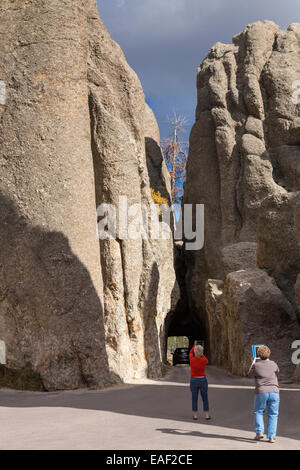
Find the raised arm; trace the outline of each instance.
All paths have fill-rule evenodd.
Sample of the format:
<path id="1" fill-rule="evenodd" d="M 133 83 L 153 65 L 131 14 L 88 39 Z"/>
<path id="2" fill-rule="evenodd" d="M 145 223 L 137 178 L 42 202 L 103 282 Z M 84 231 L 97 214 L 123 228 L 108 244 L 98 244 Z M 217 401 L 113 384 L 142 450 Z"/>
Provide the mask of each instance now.
<path id="1" fill-rule="evenodd" d="M 254 358 L 250 367 L 247 374 L 248 375 L 252 374 L 254 369 L 253 368 L 256 362 L 256 358 Z"/>
<path id="2" fill-rule="evenodd" d="M 208 360 L 204 354 L 201 356 L 201 357 L 205 365 L 207 365 L 209 361 Z"/>
<path id="3" fill-rule="evenodd" d="M 190 361 L 192 357 L 193 357 L 194 351 L 194 345 L 190 351 L 189 355 Z"/>

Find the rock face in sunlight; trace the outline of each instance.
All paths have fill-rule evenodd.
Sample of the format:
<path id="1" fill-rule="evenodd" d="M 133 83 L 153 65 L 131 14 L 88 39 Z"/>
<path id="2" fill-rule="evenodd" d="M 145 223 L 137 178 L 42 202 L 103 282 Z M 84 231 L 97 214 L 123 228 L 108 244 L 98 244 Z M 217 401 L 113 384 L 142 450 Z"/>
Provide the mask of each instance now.
<path id="1" fill-rule="evenodd" d="M 205 203 L 205 245 L 203 251 L 186 253 L 186 281 L 189 305 L 206 324 L 213 362 L 227 366 L 234 373 L 245 373 L 248 366 L 251 344 L 266 343 L 273 349 L 275 358 L 279 350 L 278 360 L 282 365 L 286 376 L 292 376 L 291 344 L 294 339 L 300 339 L 299 321 L 299 281 L 295 284 L 300 270 L 299 229 L 295 214 L 299 212 L 299 191 L 300 127 L 299 106 L 293 97 L 296 82 L 299 78 L 300 58 L 300 24 L 293 24 L 285 31 L 281 31 L 273 22 L 265 21 L 248 25 L 243 32 L 234 37 L 231 45 L 216 43 L 199 68 L 197 81 L 198 97 L 196 120 L 190 136 L 190 151 L 185 189 L 185 203 Z M 218 339 L 214 338 L 218 330 Z"/>
<path id="2" fill-rule="evenodd" d="M 112 40 L 99 18 L 92 14 L 89 18 L 89 55 L 88 62 L 89 98 L 91 118 L 91 137 L 95 171 L 96 201 L 98 205 L 103 202 L 118 205 L 119 195 L 127 196 L 129 205 L 142 204 L 150 211 L 151 194 L 150 187 L 159 192 L 170 201 L 168 173 L 161 154 L 159 130 L 154 115 L 146 103 L 140 82 L 133 70 L 129 67 L 119 46 Z M 122 240 L 118 239 L 109 239 L 100 241 L 101 263 L 104 287 L 104 308 L 107 350 L 111 368 L 124 379 L 148 375 L 154 377 L 161 375 L 162 358 L 165 350 L 165 335 L 164 322 L 166 315 L 175 305 L 178 293 L 173 264 L 173 240 Z"/>
<path id="3" fill-rule="evenodd" d="M 0 365 L 0 385 L 39 390 L 72 389 L 84 386 L 99 387 L 136 376 L 160 375 L 164 350 L 164 319 L 172 307 L 171 292 L 176 303 L 176 284 L 173 266 L 173 240 L 151 242 L 146 240 L 105 240 L 98 243 L 96 207 L 103 202 L 117 204 L 119 195 L 127 196 L 129 204 L 142 203 L 149 205 L 151 199 L 149 177 L 155 175 L 153 185 L 163 189 L 169 198 L 166 171 L 158 145 L 159 135 L 155 118 L 147 106 L 139 80 L 127 64 L 120 48 L 113 42 L 99 18 L 95 1 L 67 0 L 63 2 L 56 0 L 30 2 L 3 0 L 0 7 L 0 112 L 1 116 L 0 129 L 0 339 L 5 349 L 5 364 Z"/>

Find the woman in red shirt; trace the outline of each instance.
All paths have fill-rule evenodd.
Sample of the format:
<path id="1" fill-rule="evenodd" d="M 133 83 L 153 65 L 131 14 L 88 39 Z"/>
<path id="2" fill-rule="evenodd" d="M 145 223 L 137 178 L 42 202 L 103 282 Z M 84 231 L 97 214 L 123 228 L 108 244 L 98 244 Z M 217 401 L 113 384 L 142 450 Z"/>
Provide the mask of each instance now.
<path id="1" fill-rule="evenodd" d="M 194 413 L 193 417 L 194 421 L 198 419 L 198 400 L 199 390 L 201 395 L 203 403 L 203 410 L 205 413 L 205 419 L 209 420 L 211 417 L 209 413 L 208 390 L 208 384 L 207 379 L 205 373 L 205 368 L 208 362 L 207 358 L 203 355 L 203 347 L 195 342 L 195 343 L 191 350 L 189 355 L 191 372 L 190 389 L 192 393 L 192 409 Z"/>

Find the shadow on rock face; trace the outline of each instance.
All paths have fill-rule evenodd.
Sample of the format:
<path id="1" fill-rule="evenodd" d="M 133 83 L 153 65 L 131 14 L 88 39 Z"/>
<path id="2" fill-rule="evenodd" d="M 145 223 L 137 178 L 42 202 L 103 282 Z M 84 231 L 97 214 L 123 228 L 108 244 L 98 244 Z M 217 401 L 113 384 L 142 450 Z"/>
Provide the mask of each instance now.
<path id="1" fill-rule="evenodd" d="M 150 183 L 150 187 L 154 189 L 156 193 L 158 190 L 163 198 L 167 199 L 169 205 L 171 203 L 170 198 L 170 188 L 167 187 L 167 182 L 169 178 L 168 171 L 164 164 L 161 150 L 159 146 L 153 138 L 147 137 L 145 139 L 146 157 L 146 161 L 147 167 Z"/>
<path id="2" fill-rule="evenodd" d="M 153 263 L 151 270 L 150 279 L 146 297 L 144 300 L 144 306 L 147 313 L 147 317 L 145 320 L 144 339 L 146 356 L 148 368 L 148 377 L 155 378 L 161 376 L 161 370 L 157 370 L 157 365 L 160 364 L 159 349 L 159 344 L 160 340 L 156 322 L 158 289 L 160 281 L 160 275 L 157 263 Z"/>
<path id="3" fill-rule="evenodd" d="M 21 214 L 17 206 L 7 196 L 1 195 L 0 200 L 0 338 L 6 345 L 6 364 L 0 367 L 0 386 L 36 390 L 75 389 L 81 387 L 94 388 L 121 381 L 117 375 L 110 375 L 105 347 L 102 305 L 87 269 L 72 251 L 67 238 L 60 232 L 47 232 L 42 227 L 34 226 Z"/>

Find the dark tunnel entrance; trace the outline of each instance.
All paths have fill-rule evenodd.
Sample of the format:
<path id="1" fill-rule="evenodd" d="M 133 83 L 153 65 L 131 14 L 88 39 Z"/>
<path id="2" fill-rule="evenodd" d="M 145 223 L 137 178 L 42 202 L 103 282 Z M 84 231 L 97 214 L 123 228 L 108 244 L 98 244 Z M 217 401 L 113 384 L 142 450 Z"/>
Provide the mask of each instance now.
<path id="1" fill-rule="evenodd" d="M 175 311 L 173 315 L 171 313 L 169 318 L 167 320 L 167 337 L 174 336 L 185 336 L 189 338 L 189 349 L 193 346 L 195 340 L 203 340 L 207 345 L 206 336 L 206 332 L 204 327 L 199 318 L 199 320 L 190 314 L 186 312 Z"/>
<path id="2" fill-rule="evenodd" d="M 180 289 L 180 298 L 174 310 L 169 313 L 165 321 L 165 346 L 166 344 L 165 356 L 167 359 L 168 338 L 173 337 L 188 337 L 189 349 L 193 346 L 195 340 L 201 340 L 204 347 L 204 354 L 209 358 L 209 351 L 208 330 L 204 315 L 201 316 L 191 308 L 186 291 L 186 260 L 183 243 L 177 242 L 175 245 L 175 268 L 177 281 Z"/>
<path id="3" fill-rule="evenodd" d="M 196 316 L 189 312 L 184 310 L 176 309 L 175 312 L 170 312 L 170 313 L 166 320 L 166 361 L 169 356 L 170 359 L 170 351 L 168 351 L 168 339 L 172 337 L 177 337 L 181 338 L 186 337 L 188 338 L 188 346 L 190 350 L 194 344 L 194 340 L 200 340 L 204 346 L 204 354 L 208 356 L 208 342 L 206 336 L 206 330 L 200 319 L 199 320 Z"/>

